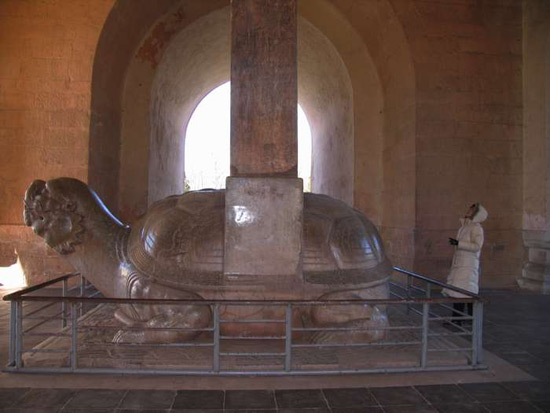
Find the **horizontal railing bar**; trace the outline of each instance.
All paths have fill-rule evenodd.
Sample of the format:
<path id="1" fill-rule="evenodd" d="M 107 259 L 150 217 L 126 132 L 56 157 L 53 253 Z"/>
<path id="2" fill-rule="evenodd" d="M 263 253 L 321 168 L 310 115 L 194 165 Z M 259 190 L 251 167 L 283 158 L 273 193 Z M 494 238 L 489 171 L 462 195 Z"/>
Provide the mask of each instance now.
<path id="1" fill-rule="evenodd" d="M 460 318 L 454 317 L 443 317 L 432 311 L 429 311 L 428 315 L 433 316 L 435 316 L 428 319 L 430 321 L 441 321 L 447 319 L 452 319 L 457 320 Z M 420 311 L 414 308 L 410 307 L 409 310 L 414 313 L 420 316 L 424 314 Z"/>
<path id="2" fill-rule="evenodd" d="M 448 306 L 443 303 L 439 303 L 438 305 L 448 310 L 454 311 L 452 312 L 464 316 L 473 317 L 467 313 L 463 311 L 457 310 L 455 308 Z"/>
<path id="3" fill-rule="evenodd" d="M 412 284 L 411 284 L 409 288 L 414 290 L 419 291 L 423 293 L 426 293 L 426 290 L 417 286 L 416 286 Z"/>
<path id="4" fill-rule="evenodd" d="M 239 337 L 229 336 L 220 336 L 220 339 L 227 340 L 283 340 L 287 338 L 284 336 L 267 336 L 265 337 L 255 336 Z"/>
<path id="5" fill-rule="evenodd" d="M 18 299 L 25 294 L 39 290 L 46 287 L 63 281 L 63 280 L 67 280 L 76 276 L 81 275 L 78 273 L 70 273 L 42 283 L 22 289 L 7 295 L 3 297 L 3 301 L 10 301 Z"/>
<path id="6" fill-rule="evenodd" d="M 390 295 L 391 295 L 395 296 L 399 298 L 399 303 L 407 304 L 404 302 L 407 300 L 409 300 L 404 296 L 400 295 L 394 292 L 390 291 Z"/>
<path id="7" fill-rule="evenodd" d="M 442 282 L 410 271 L 404 269 L 399 267 L 394 266 L 392 269 L 396 271 L 424 281 L 454 291 L 482 301 L 487 301 L 478 295 L 471 292 Z"/>
<path id="8" fill-rule="evenodd" d="M 348 305 L 361 305 L 368 304 L 375 305 L 394 304 L 453 303 L 462 303 L 475 302 L 475 298 L 421 298 L 396 300 L 394 299 L 372 299 L 334 300 L 289 300 L 285 301 L 273 300 L 248 300 L 244 301 L 230 300 L 198 300 L 176 299 L 139 299 L 115 298 L 64 297 L 37 296 L 21 297 L 21 301 L 63 301 L 71 303 L 104 303 L 144 305 L 158 305 L 162 304 L 175 305 L 202 305 L 207 306 L 216 304 L 228 306 L 240 306 L 283 305 L 303 306 L 318 305 L 325 306 Z"/>
<path id="9" fill-rule="evenodd" d="M 43 306 L 26 314 L 23 312 L 24 313 L 23 316 L 26 320 L 27 319 L 31 316 L 45 309 L 56 305 L 58 302 L 52 302 L 47 304 L 46 304 Z"/>
<path id="10" fill-rule="evenodd" d="M 273 320 L 265 319 L 267 320 L 257 319 L 251 319 L 249 320 L 240 319 L 236 320 L 220 320 L 219 323 L 222 324 L 245 323 L 243 324 L 250 323 L 280 323 L 285 323 L 285 320 Z"/>
<path id="11" fill-rule="evenodd" d="M 399 267 L 394 266 L 392 270 L 432 284 L 467 295 L 471 299 L 485 301 L 487 300 L 471 292 L 442 282 L 404 269 Z M 23 289 L 7 295 L 2 298 L 6 301 L 16 300 L 24 295 L 57 283 L 74 277 L 80 275 L 79 273 L 71 273 L 45 282 L 40 284 Z M 267 304 L 276 304 L 280 301 L 274 300 L 257 300 L 249 301 L 236 301 L 234 305 L 252 305 L 252 303 Z M 179 301 L 181 302 L 188 301 L 192 302 L 192 300 L 176 300 L 164 299 L 160 300 L 138 299 L 133 299 L 132 302 L 148 302 L 152 301 L 156 302 L 160 301 L 164 302 Z M 295 301 L 291 300 L 283 303 L 292 302 L 310 304 L 315 304 L 318 302 L 312 301 Z M 73 297 L 65 297 L 64 300 L 69 300 Z M 352 300 L 345 300 L 341 302 L 349 302 Z M 219 303 L 222 303 L 226 301 L 220 300 Z M 425 302 L 436 302 L 431 300 Z M 228 301 L 225 303 L 230 303 L 233 301 Z M 363 300 L 354 300 L 357 301 L 365 301 Z M 373 301 L 380 301 L 378 300 L 370 300 Z M 325 302 L 321 302 L 323 305 Z M 121 299 L 113 299 L 117 300 Z"/>
<path id="12" fill-rule="evenodd" d="M 98 325 L 94 326 L 88 325 L 79 325 L 77 330 L 112 330 L 135 331 L 177 331 L 200 332 L 209 332 L 213 331 L 213 328 L 201 328 L 203 329 L 196 328 L 192 328 L 160 327 L 130 327 L 110 326 L 106 326 Z"/>
<path id="13" fill-rule="evenodd" d="M 63 318 L 61 317 L 56 317 L 61 314 L 63 313 L 61 312 L 59 313 L 58 313 L 54 316 L 49 317 L 43 316 L 27 317 L 26 315 L 24 318 L 25 322 L 27 320 L 60 320 Z"/>
<path id="14" fill-rule="evenodd" d="M 184 347 L 209 347 L 213 346 L 213 343 L 117 343 L 101 342 L 102 345 L 114 345 L 118 346 L 137 347 L 163 347 L 161 348 L 167 347 L 171 348 Z"/>
<path id="15" fill-rule="evenodd" d="M 401 290 L 405 291 L 413 289 L 416 290 L 418 290 L 425 293 L 425 290 L 422 289 L 413 285 L 410 285 L 407 289 L 407 286 L 400 283 L 390 281 L 389 283 L 391 287 L 395 287 L 400 289 Z"/>
<path id="16" fill-rule="evenodd" d="M 454 336 L 452 337 L 459 336 L 469 336 L 473 334 L 473 333 L 471 330 L 470 332 L 464 333 L 465 332 L 455 333 L 432 333 L 427 335 L 430 337 L 439 337 Z"/>
<path id="17" fill-rule="evenodd" d="M 473 351 L 473 348 L 455 348 L 451 349 L 428 349 L 429 352 L 469 352 Z"/>
<path id="18" fill-rule="evenodd" d="M 392 368 L 393 367 L 375 369 L 371 368 L 343 369 L 326 370 L 320 369 L 316 370 L 308 369 L 292 370 L 288 372 L 282 369 L 261 371 L 253 370 L 228 370 L 217 372 L 208 369 L 198 370 L 172 369 L 124 369 L 123 374 L 142 375 L 172 375 L 215 376 L 279 376 L 294 375 L 298 376 L 309 375 L 331 375 L 354 374 L 383 373 L 397 373 L 431 371 L 435 372 L 446 371 L 481 370 L 487 369 L 487 365 L 481 364 L 474 365 L 468 364 L 456 366 L 438 366 L 424 367 L 416 366 Z M 7 367 L 3 370 L 8 372 L 43 373 L 70 373 L 93 374 L 120 374 L 122 370 L 114 368 L 55 368 L 47 367 L 43 368 L 29 367 L 18 368 L 12 367 Z"/>
<path id="19" fill-rule="evenodd" d="M 318 327 L 296 328 L 292 328 L 292 331 L 320 331 L 318 330 L 327 331 L 361 331 L 384 330 L 421 330 L 423 326 L 394 326 L 392 327 L 368 327 L 364 328 L 360 327 L 353 328 L 353 327 L 349 328 L 339 327 Z"/>
<path id="20" fill-rule="evenodd" d="M 58 316 L 64 312 L 62 311 L 54 315 L 49 319 L 45 319 L 42 321 L 37 323 L 31 327 L 28 328 L 22 332 L 24 334 L 29 332 L 51 321 L 58 319 Z"/>
<path id="21" fill-rule="evenodd" d="M 340 343 L 332 343 L 310 344 L 292 344 L 292 348 L 312 348 L 335 347 L 361 347 L 382 346 L 405 345 L 416 345 L 421 344 L 421 341 L 410 341 L 406 342 L 384 342 L 362 343 L 346 343 L 348 344 Z"/>
<path id="22" fill-rule="evenodd" d="M 70 334 L 62 333 L 24 333 L 24 336 L 27 337 L 71 337 L 71 335 Z"/>
<path id="23" fill-rule="evenodd" d="M 23 350 L 20 352 L 25 353 L 66 353 L 66 354 L 70 353 L 70 350 L 64 350 L 44 349 L 33 349 L 35 348 L 27 350 Z"/>
<path id="24" fill-rule="evenodd" d="M 251 352 L 219 352 L 220 356 L 285 356 L 286 352 L 257 352 L 259 353 Z"/>
<path id="25" fill-rule="evenodd" d="M 454 320 L 458 321 L 459 320 L 469 321 L 473 320 L 473 316 L 460 317 L 448 316 L 439 316 L 435 317 L 429 318 L 430 321 L 439 321 Z"/>

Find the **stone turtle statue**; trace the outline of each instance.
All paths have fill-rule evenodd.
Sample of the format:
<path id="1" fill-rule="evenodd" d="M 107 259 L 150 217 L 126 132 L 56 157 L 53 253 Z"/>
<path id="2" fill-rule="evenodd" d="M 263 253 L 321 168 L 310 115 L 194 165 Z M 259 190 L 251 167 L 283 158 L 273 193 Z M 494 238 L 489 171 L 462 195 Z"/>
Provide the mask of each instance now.
<path id="1" fill-rule="evenodd" d="M 253 277 L 236 282 L 226 278 L 223 271 L 224 241 L 225 192 L 221 190 L 194 191 L 164 199 L 152 205 L 149 211 L 131 226 L 125 225 L 112 215 L 94 191 L 81 181 L 71 178 L 60 178 L 46 181 L 35 180 L 25 194 L 25 223 L 53 249 L 62 255 L 106 297 L 153 299 L 303 299 L 327 300 L 342 299 L 383 299 L 389 297 L 388 282 L 392 267 L 385 255 L 377 230 L 363 214 L 342 202 L 323 195 L 304 193 L 302 272 L 291 286 L 280 287 L 275 279 Z M 194 339 L 198 333 L 171 329 L 206 328 L 212 324 L 212 313 L 209 305 L 151 305 L 134 304 L 120 306 L 114 316 L 125 325 L 133 327 L 152 327 L 157 329 L 122 329 L 113 337 L 113 342 L 170 342 Z M 295 311 L 294 325 L 311 326 L 346 326 L 371 327 L 369 331 L 310 335 L 311 341 L 373 341 L 384 336 L 384 331 L 374 329 L 388 324 L 384 306 L 357 305 L 348 306 L 313 306 L 300 308 Z M 238 314 L 238 317 L 262 318 L 280 316 L 261 306 Z M 274 334 L 267 326 L 256 326 L 253 335 Z M 222 334 L 239 334 L 239 328 L 223 324 Z M 224 318 L 231 318 L 231 311 L 222 309 Z"/>

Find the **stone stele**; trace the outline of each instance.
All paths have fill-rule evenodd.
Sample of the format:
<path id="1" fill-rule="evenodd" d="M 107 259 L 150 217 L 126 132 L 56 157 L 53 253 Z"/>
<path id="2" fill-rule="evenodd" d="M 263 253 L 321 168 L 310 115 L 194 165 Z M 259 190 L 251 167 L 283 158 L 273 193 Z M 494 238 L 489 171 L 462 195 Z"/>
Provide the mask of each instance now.
<path id="1" fill-rule="evenodd" d="M 392 267 L 384 252 L 380 237 L 375 227 L 363 214 L 340 201 L 324 195 L 303 193 L 303 227 L 301 269 L 290 286 L 275 277 L 266 276 L 248 277 L 237 283 L 224 277 L 224 244 L 225 190 L 202 190 L 169 197 L 152 205 L 147 213 L 131 226 L 123 224 L 111 214 L 94 191 L 81 181 L 71 178 L 59 178 L 47 181 L 35 180 L 25 194 L 25 223 L 53 249 L 63 256 L 106 297 L 141 299 L 183 299 L 200 301 L 219 299 L 242 300 L 321 300 L 384 299 L 389 297 L 388 281 Z M 166 305 L 125 304 L 114 315 L 123 325 L 144 328 L 119 331 L 113 338 L 113 342 L 160 343 L 190 340 L 197 338 L 198 332 L 165 330 L 161 328 L 205 328 L 212 325 L 211 306 L 202 304 Z M 347 306 L 337 305 L 295 306 L 293 325 L 306 327 L 325 326 L 370 328 L 363 330 L 318 334 L 313 332 L 305 339 L 315 342 L 350 342 L 379 340 L 384 337 L 384 331 L 376 328 L 388 326 L 385 306 L 356 304 Z M 230 321 L 232 317 L 261 319 L 276 318 L 284 320 L 284 310 L 260 305 L 236 312 L 235 307 L 220 305 L 220 317 Z M 229 322 L 222 324 L 222 334 L 237 336 L 249 335 L 260 336 L 280 333 L 283 325 L 275 323 L 242 324 Z"/>

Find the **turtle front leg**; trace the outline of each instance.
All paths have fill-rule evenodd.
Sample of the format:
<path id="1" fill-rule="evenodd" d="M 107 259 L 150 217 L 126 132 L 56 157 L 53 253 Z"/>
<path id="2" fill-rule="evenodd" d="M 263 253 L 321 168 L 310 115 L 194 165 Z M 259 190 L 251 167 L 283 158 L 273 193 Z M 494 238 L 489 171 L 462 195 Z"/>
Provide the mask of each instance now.
<path id="1" fill-rule="evenodd" d="M 209 326 L 212 318 L 210 307 L 206 305 L 195 304 L 167 305 L 136 304 L 125 304 L 115 313 L 115 317 L 126 326 L 132 329 L 120 329 L 113 338 L 113 343 L 169 343 L 193 340 L 201 333 L 184 329 L 201 329 Z M 194 300 L 199 301 L 204 298 L 193 292 L 172 288 L 153 282 L 137 273 L 133 273 L 129 278 L 127 296 L 133 299 L 171 299 Z"/>

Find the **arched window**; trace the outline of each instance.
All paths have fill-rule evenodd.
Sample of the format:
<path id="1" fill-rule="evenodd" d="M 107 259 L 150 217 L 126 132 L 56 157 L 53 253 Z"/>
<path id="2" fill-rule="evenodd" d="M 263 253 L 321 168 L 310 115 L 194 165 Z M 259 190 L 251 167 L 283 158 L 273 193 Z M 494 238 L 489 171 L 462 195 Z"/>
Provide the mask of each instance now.
<path id="1" fill-rule="evenodd" d="M 230 165 L 230 81 L 213 90 L 203 98 L 193 113 L 189 121 L 185 137 L 185 190 L 195 190 L 205 188 L 225 188 L 225 178 L 229 175 Z M 304 191 L 311 191 L 311 133 L 309 124 L 302 108 L 298 104 L 298 176 L 304 180 Z"/>

